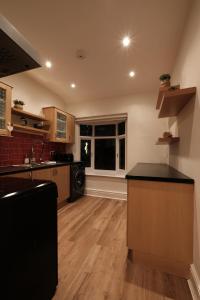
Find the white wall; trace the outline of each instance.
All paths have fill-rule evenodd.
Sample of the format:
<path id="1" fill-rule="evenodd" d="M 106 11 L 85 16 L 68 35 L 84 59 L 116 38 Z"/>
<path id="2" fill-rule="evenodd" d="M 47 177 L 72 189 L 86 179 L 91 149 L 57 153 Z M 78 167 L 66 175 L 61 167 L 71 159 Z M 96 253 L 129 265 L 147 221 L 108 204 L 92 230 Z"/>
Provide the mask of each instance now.
<path id="1" fill-rule="evenodd" d="M 195 179 L 195 198 L 194 213 L 195 211 L 194 220 L 194 264 L 200 275 L 200 1 L 196 0 L 190 15 L 180 50 L 174 70 L 172 78 L 172 83 L 180 83 L 182 87 L 188 87 L 197 86 L 197 96 L 185 107 L 176 120 L 170 120 L 170 127 L 180 135 L 180 143 L 171 147 L 170 154 L 170 164 L 187 175 Z"/>
<path id="2" fill-rule="evenodd" d="M 168 146 L 159 146 L 155 145 L 157 138 L 162 135 L 164 131 L 168 130 L 168 123 L 166 119 L 158 119 L 158 113 L 155 108 L 157 97 L 157 93 L 155 94 L 133 95 L 125 97 L 94 102 L 89 102 L 71 105 L 70 104 L 66 105 L 66 110 L 78 117 L 98 116 L 119 113 L 128 113 L 127 132 L 127 170 L 130 170 L 137 162 L 168 163 Z M 126 189 L 126 183 L 124 179 L 119 191 L 119 189 L 114 179 L 110 178 L 106 180 L 110 184 L 104 185 L 104 179 L 99 178 L 96 182 L 96 188 L 100 190 L 113 191 L 117 190 L 118 192 L 123 194 Z M 95 187 L 94 183 L 89 176 L 86 181 L 86 185 L 87 189 L 94 189 Z M 74 147 L 75 158 L 80 159 L 77 146 Z M 78 145 L 78 130 L 76 130 L 76 145 Z"/>
<path id="3" fill-rule="evenodd" d="M 64 101 L 60 100 L 58 96 L 54 94 L 50 91 L 44 87 L 25 73 L 22 73 L 18 74 L 3 78 L 1 78 L 1 81 L 10 85 L 13 87 L 12 99 L 19 99 L 24 101 L 26 105 L 24 106 L 24 110 L 37 114 L 41 114 L 41 108 L 47 106 L 56 106 L 61 109 L 65 109 L 65 105 Z"/>

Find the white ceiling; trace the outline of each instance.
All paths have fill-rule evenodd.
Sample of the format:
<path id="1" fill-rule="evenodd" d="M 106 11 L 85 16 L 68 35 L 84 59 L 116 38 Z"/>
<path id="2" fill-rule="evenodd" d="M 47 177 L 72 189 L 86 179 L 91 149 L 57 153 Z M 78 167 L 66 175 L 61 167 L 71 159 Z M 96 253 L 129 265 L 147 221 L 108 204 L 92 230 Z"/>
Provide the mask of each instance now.
<path id="1" fill-rule="evenodd" d="M 30 1 L 24 0 L 0 0 L 1 13 L 18 29 L 39 53 L 43 63 L 48 59 L 52 61 L 53 67 L 49 70 L 44 67 L 27 72 L 32 76 L 57 94 L 67 102 L 76 102 L 101 99 L 131 94 L 137 92 L 145 92 L 156 89 L 159 85 L 158 76 L 164 72 L 171 72 L 173 67 L 188 11 L 192 2 L 191 0 L 73 0 L 59 0 L 55 1 L 47 0 L 34 0 Z M 133 38 L 129 49 L 122 48 L 120 40 L 127 33 Z M 84 49 L 88 57 L 84 60 L 77 60 L 76 55 L 76 49 Z M 128 78 L 128 73 L 131 69 L 135 70 L 136 76 L 132 79 Z M 70 89 L 70 82 L 75 82 L 77 85 L 76 89 Z"/>

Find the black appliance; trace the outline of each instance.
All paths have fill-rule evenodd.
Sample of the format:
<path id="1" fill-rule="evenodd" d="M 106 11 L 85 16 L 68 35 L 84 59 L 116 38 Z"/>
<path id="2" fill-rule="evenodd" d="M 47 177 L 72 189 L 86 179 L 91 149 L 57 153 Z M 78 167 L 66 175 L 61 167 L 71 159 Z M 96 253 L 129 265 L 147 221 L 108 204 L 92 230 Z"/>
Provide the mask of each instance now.
<path id="1" fill-rule="evenodd" d="M 15 29 L 13 25 L 9 23 L 7 19 L 0 15 L 0 78 L 6 76 L 10 75 L 29 70 L 40 67 L 39 59 L 37 54 L 31 46 L 19 32 Z"/>
<path id="2" fill-rule="evenodd" d="M 85 183 L 85 164 L 82 162 L 75 162 L 70 165 L 70 197 L 68 200 L 68 202 L 72 202 L 84 195 Z"/>
<path id="3" fill-rule="evenodd" d="M 71 153 L 65 153 L 57 152 L 53 152 L 52 159 L 59 162 L 73 162 L 74 160 L 73 154 Z"/>
<path id="4" fill-rule="evenodd" d="M 8 300 L 50 300 L 54 295 L 58 281 L 57 250 L 57 188 L 54 183 L 36 180 L 32 181 L 28 179 L 12 178 L 0 178 L 0 234 L 1 238 L 0 247 L 0 261 L 1 283 L 1 299 Z"/>

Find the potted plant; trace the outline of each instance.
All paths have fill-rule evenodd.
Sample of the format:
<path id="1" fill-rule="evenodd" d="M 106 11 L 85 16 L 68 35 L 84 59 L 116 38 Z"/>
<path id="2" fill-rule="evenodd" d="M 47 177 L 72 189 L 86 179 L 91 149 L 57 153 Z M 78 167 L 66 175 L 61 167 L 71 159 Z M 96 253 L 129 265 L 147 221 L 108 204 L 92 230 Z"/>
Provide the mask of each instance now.
<path id="1" fill-rule="evenodd" d="M 14 108 L 23 110 L 24 102 L 20 100 L 17 100 L 17 99 L 13 101 L 14 103 Z"/>
<path id="2" fill-rule="evenodd" d="M 170 74 L 162 74 L 159 78 L 161 83 L 161 87 L 170 87 L 170 81 L 171 77 Z"/>

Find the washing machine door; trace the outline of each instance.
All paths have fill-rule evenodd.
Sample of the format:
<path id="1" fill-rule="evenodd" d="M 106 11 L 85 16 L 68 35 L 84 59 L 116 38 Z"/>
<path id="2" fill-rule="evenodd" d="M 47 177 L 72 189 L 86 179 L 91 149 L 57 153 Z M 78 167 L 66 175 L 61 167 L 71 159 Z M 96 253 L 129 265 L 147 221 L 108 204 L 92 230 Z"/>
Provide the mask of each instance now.
<path id="1" fill-rule="evenodd" d="M 78 169 L 75 174 L 74 179 L 74 187 L 76 191 L 77 192 L 83 194 L 85 183 L 85 174 L 84 170 Z"/>
<path id="2" fill-rule="evenodd" d="M 75 164 L 71 166 L 71 189 L 69 202 L 73 201 L 80 197 L 80 196 L 84 195 L 85 181 L 85 168 L 83 164 Z"/>

